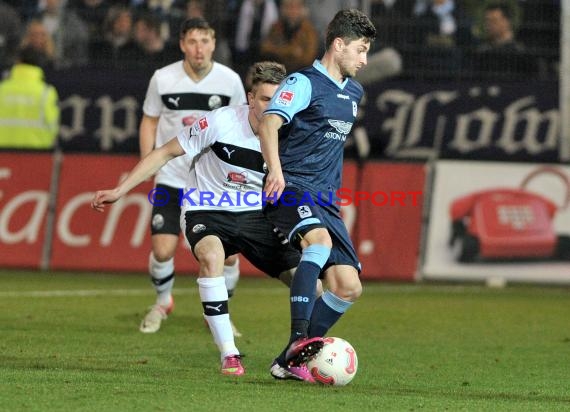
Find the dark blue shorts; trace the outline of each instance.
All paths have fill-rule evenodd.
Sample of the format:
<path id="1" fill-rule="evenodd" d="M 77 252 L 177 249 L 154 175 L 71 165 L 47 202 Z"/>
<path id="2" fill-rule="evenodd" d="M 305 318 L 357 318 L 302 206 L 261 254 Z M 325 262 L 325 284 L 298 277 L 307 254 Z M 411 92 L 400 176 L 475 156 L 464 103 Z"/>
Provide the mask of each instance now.
<path id="1" fill-rule="evenodd" d="M 295 187 L 287 186 L 284 191 L 282 196 L 277 204 L 266 204 L 263 211 L 271 223 L 287 236 L 291 244 L 300 250 L 300 242 L 305 234 L 312 229 L 320 227 L 327 229 L 332 240 L 333 245 L 330 256 L 323 269 L 333 265 L 349 265 L 355 267 L 360 274 L 361 265 L 345 225 L 339 213 L 326 206 L 321 206 L 322 202 L 318 202 L 314 196 Z"/>

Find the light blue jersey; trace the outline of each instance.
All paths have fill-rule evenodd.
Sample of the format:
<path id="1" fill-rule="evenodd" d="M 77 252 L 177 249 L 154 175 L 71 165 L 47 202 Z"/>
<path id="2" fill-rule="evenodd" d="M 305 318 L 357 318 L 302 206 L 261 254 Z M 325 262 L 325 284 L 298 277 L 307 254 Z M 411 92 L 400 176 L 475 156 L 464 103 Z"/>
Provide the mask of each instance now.
<path id="1" fill-rule="evenodd" d="M 265 113 L 273 113 L 281 116 L 286 120 L 279 132 L 279 153 L 286 184 L 295 186 L 314 195 L 320 192 L 336 192 L 341 186 L 344 147 L 345 141 L 356 119 L 358 106 L 363 94 L 363 87 L 350 77 L 340 84 L 332 78 L 317 59 L 312 66 L 291 75 L 282 82 Z"/>

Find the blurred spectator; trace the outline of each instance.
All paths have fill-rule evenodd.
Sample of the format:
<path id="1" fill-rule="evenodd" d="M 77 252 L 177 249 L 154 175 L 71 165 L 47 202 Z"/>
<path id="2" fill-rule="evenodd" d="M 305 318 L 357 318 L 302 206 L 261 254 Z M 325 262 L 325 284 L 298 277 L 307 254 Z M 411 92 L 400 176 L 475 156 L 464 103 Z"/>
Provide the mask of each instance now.
<path id="1" fill-rule="evenodd" d="M 55 54 L 55 47 L 53 39 L 44 25 L 39 19 L 33 19 L 27 24 L 21 43 L 21 47 L 27 49 L 32 49 L 38 52 L 36 64 L 44 70 L 51 70 L 54 68 Z"/>
<path id="2" fill-rule="evenodd" d="M 112 6 L 108 11 L 103 24 L 103 36 L 102 40 L 90 42 L 90 60 L 92 65 L 102 67 L 112 67 L 116 68 L 120 67 L 123 57 L 123 51 L 133 47 L 133 23 L 134 17 L 130 8 L 123 6 Z"/>
<path id="3" fill-rule="evenodd" d="M 233 61 L 234 69 L 245 79 L 247 69 L 254 62 L 259 60 L 259 56 L 261 40 L 265 38 L 272 26 L 279 19 L 279 10 L 275 0 L 244 0 L 240 7 L 239 12 L 235 35 L 235 40 L 233 54 Z"/>
<path id="4" fill-rule="evenodd" d="M 81 66 L 88 64 L 88 30 L 85 24 L 77 15 L 74 11 L 66 8 L 63 0 L 45 0 L 45 7 L 36 17 L 40 19 L 54 39 L 55 49 L 55 69 L 62 69 Z"/>
<path id="5" fill-rule="evenodd" d="M 319 35 L 319 50 L 317 54 L 319 55 L 323 54 L 325 47 L 325 39 L 327 27 L 330 22 L 338 11 L 342 9 L 358 8 L 360 2 L 357 0 L 312 0 L 305 2 L 308 9 L 309 17 Z"/>
<path id="6" fill-rule="evenodd" d="M 504 2 L 490 2 L 485 6 L 483 15 L 484 21 L 484 40 L 476 49 L 471 62 L 471 67 L 475 76 L 490 76 L 494 78 L 498 76 L 527 75 L 536 73 L 536 61 L 528 54 L 524 45 L 516 40 L 513 25 L 514 10 L 510 5 Z"/>
<path id="7" fill-rule="evenodd" d="M 262 41 L 260 51 L 262 59 L 274 60 L 285 65 L 288 72 L 292 72 L 307 66 L 311 65 L 318 54 L 319 42 L 318 34 L 313 24 L 308 16 L 308 10 L 305 6 L 304 0 L 282 0 L 280 10 L 281 14 L 279 19 L 272 26 L 268 34 Z"/>
<path id="8" fill-rule="evenodd" d="M 372 51 L 378 50 L 388 46 L 394 47 L 397 49 L 405 48 L 410 39 L 410 29 L 413 25 L 411 19 L 414 0 L 372 0 L 370 4 L 370 17 L 377 30 L 377 35 L 376 40 L 371 47 Z"/>
<path id="9" fill-rule="evenodd" d="M 160 33 L 161 37 L 166 40 L 170 38 L 170 17 L 175 0 L 130 0 L 130 7 L 138 14 L 142 12 L 142 14 L 152 14 L 159 21 Z"/>
<path id="10" fill-rule="evenodd" d="M 8 4 L 14 8 L 17 12 L 25 24 L 36 14 L 38 10 L 40 0 L 4 0 L 4 2 Z"/>
<path id="11" fill-rule="evenodd" d="M 413 53 L 405 56 L 405 63 L 411 68 L 420 67 L 428 76 L 447 77 L 458 74 L 461 62 L 461 51 L 460 46 L 471 43 L 471 21 L 463 11 L 460 3 L 453 0 L 416 0 L 413 11 L 413 27 L 411 41 L 415 47 Z"/>
<path id="12" fill-rule="evenodd" d="M 78 16 L 86 25 L 88 29 L 88 33 L 89 41 L 92 42 L 100 41 L 103 36 L 103 22 L 111 5 L 109 0 L 68 0 L 68 7 L 75 11 Z"/>
<path id="13" fill-rule="evenodd" d="M 161 22 L 159 18 L 153 14 L 149 13 L 142 13 L 136 19 L 134 25 L 134 42 L 123 51 L 124 55 L 122 59 L 125 61 L 127 67 L 131 68 L 146 69 L 152 72 L 167 63 L 182 58 L 182 53 L 178 46 L 174 47 L 167 47 L 166 43 L 161 34 Z"/>
<path id="14" fill-rule="evenodd" d="M 542 79 L 551 79 L 553 75 L 558 75 L 557 66 L 560 54 L 561 24 L 561 7 L 560 0 L 526 0 L 520 3 L 522 19 L 519 26 L 515 26 L 516 37 L 520 43 L 524 44 L 529 54 L 532 53 L 538 61 L 537 67 Z"/>
<path id="15" fill-rule="evenodd" d="M 0 83 L 0 147 L 16 149 L 50 149 L 54 147 L 59 127 L 59 111 L 57 90 L 52 86 L 45 83 L 43 71 L 39 65 L 44 57 L 39 51 L 28 47 L 21 50 L 8 78 Z"/>
<path id="16" fill-rule="evenodd" d="M 21 20 L 16 10 L 4 2 L 0 0 L 0 80 L 5 70 L 11 67 L 14 62 L 16 50 L 20 41 L 20 34 Z"/>

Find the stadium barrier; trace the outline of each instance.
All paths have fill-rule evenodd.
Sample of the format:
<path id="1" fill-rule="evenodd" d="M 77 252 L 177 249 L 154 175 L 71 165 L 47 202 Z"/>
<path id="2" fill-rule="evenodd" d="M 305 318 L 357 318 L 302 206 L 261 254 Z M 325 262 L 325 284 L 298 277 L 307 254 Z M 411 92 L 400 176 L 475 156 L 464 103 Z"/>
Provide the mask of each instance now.
<path id="1" fill-rule="evenodd" d="M 410 81 L 394 79 L 366 85 L 366 96 L 359 109 L 359 121 L 355 124 L 353 136 L 347 140 L 347 157 L 419 161 L 424 162 L 437 158 L 457 159 L 540 162 L 557 162 L 570 160 L 562 155 L 570 152 L 570 142 L 560 138 L 559 86 L 557 81 L 542 82 L 529 80 L 522 82 L 463 81 L 459 82 L 441 81 Z M 66 70 L 53 79 L 61 99 L 62 115 L 60 133 L 60 145 L 65 152 L 138 153 L 138 128 L 148 77 L 139 73 L 105 70 L 86 70 Z"/>

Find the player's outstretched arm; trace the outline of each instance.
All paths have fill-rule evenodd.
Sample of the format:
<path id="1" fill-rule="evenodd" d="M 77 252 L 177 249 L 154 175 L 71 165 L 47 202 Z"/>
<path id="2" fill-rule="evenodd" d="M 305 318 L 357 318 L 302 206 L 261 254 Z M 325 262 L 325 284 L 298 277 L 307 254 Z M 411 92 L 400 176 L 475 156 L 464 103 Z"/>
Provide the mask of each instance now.
<path id="1" fill-rule="evenodd" d="M 280 163 L 278 147 L 278 131 L 283 123 L 283 118 L 275 114 L 266 114 L 260 123 L 258 129 L 262 154 L 268 169 L 265 185 L 263 189 L 268 199 L 278 199 L 281 195 L 285 187 L 285 183 Z"/>
<path id="2" fill-rule="evenodd" d="M 97 211 L 102 212 L 106 204 L 110 204 L 115 202 L 122 196 L 127 193 L 133 188 L 156 173 L 160 168 L 170 160 L 176 157 L 183 155 L 185 151 L 180 145 L 177 138 L 173 138 L 167 143 L 159 148 L 152 151 L 140 161 L 137 164 L 131 171 L 125 180 L 122 181 L 116 188 L 108 190 L 104 190 L 96 192 L 91 203 L 92 208 Z"/>

